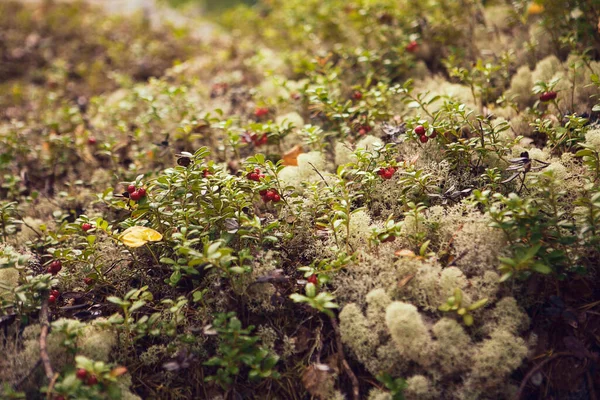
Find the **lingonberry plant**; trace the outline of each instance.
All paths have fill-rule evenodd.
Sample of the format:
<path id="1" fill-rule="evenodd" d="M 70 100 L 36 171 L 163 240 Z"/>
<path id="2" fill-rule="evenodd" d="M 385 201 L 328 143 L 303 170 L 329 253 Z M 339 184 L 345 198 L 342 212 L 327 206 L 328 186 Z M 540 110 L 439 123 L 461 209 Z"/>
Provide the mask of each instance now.
<path id="1" fill-rule="evenodd" d="M 569 398 L 593 385 L 600 291 L 595 283 L 600 255 L 600 131 L 598 124 L 600 77 L 598 16 L 591 1 L 449 1 L 269 0 L 208 16 L 223 27 L 198 40 L 198 23 L 190 13 L 175 26 L 147 24 L 163 15 L 109 16 L 82 3 L 46 2 L 41 6 L 0 1 L 3 55 L 0 76 L 0 361 L 0 398 L 101 399 L 192 398 L 445 399 Z"/>

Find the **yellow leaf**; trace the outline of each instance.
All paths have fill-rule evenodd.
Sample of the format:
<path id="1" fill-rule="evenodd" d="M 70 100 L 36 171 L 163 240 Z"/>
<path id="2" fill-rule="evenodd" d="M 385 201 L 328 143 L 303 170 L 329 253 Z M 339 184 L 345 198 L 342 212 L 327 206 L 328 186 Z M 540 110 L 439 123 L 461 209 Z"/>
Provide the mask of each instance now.
<path id="1" fill-rule="evenodd" d="M 544 6 L 540 4 L 538 4 L 534 2 L 530 4 L 527 10 L 527 14 L 530 15 L 536 15 L 541 14 L 544 10 Z"/>
<path id="2" fill-rule="evenodd" d="M 163 236 L 158 232 L 150 228 L 145 227 L 141 226 L 134 226 L 125 230 L 119 237 L 119 241 L 120 241 L 127 246 L 136 248 L 144 245 L 150 241 L 158 241 L 162 240 Z"/>

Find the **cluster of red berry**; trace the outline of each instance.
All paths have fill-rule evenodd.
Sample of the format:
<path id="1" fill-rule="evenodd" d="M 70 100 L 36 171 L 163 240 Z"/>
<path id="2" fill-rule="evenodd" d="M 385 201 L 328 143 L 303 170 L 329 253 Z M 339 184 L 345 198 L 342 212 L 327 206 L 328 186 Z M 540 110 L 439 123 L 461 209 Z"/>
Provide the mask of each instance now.
<path id="1" fill-rule="evenodd" d="M 553 91 L 548 91 L 543 93 L 542 93 L 539 98 L 541 102 L 548 102 L 557 98 L 557 92 Z"/>
<path id="2" fill-rule="evenodd" d="M 86 385 L 91 386 L 95 385 L 99 382 L 96 376 L 88 373 L 88 371 L 82 368 L 79 368 L 76 372 L 76 376 L 78 380 L 84 381 Z"/>
<path id="3" fill-rule="evenodd" d="M 265 203 L 272 201 L 276 203 L 280 201 L 281 201 L 281 197 L 277 190 L 275 189 L 264 189 L 266 190 L 262 190 L 258 193 L 261 195 L 262 199 Z"/>
<path id="4" fill-rule="evenodd" d="M 260 169 L 256 168 L 253 172 L 251 172 L 246 175 L 247 179 L 258 182 L 261 179 L 265 177 L 265 175 L 261 173 Z"/>
<path id="5" fill-rule="evenodd" d="M 255 117 L 260 118 L 261 118 L 269 114 L 269 109 L 266 107 L 257 107 L 254 112 Z"/>
<path id="6" fill-rule="evenodd" d="M 352 95 L 353 99 L 358 100 L 362 99 L 363 96 L 361 92 L 359 91 L 354 91 Z"/>
<path id="7" fill-rule="evenodd" d="M 57 300 L 60 295 L 60 292 L 57 290 L 51 290 L 49 294 L 48 301 L 49 304 L 54 304 Z"/>
<path id="8" fill-rule="evenodd" d="M 130 184 L 127 188 L 127 192 L 129 193 L 129 198 L 134 201 L 138 201 L 144 197 L 146 196 L 146 189 L 142 188 L 137 189 L 135 185 L 134 184 Z"/>
<path id="9" fill-rule="evenodd" d="M 55 260 L 51 262 L 47 269 L 47 272 L 53 274 L 51 275 L 56 275 L 62 268 L 62 264 L 60 260 Z"/>
<path id="10" fill-rule="evenodd" d="M 259 147 L 268 143 L 268 137 L 266 133 L 264 133 L 261 135 L 255 134 L 257 133 L 253 133 L 249 135 L 249 140 L 254 146 Z"/>
<path id="11" fill-rule="evenodd" d="M 397 169 L 398 168 L 393 166 L 389 166 L 385 168 L 379 168 L 376 173 L 381 177 L 386 180 L 391 179 L 393 175 Z"/>
<path id="12" fill-rule="evenodd" d="M 421 125 L 419 125 L 414 128 L 414 133 L 419 136 L 419 139 L 421 143 L 427 143 L 429 139 L 429 138 L 434 139 L 437 135 L 437 131 L 433 130 L 431 134 L 428 137 L 426 134 L 426 129 Z"/>
<path id="13" fill-rule="evenodd" d="M 412 53 L 416 52 L 418 48 L 418 43 L 414 40 L 407 44 L 405 48 L 407 52 Z"/>
<path id="14" fill-rule="evenodd" d="M 366 124 L 362 125 L 360 125 L 360 127 L 358 131 L 359 135 L 364 136 L 364 135 L 372 130 L 372 128 L 370 125 Z"/>

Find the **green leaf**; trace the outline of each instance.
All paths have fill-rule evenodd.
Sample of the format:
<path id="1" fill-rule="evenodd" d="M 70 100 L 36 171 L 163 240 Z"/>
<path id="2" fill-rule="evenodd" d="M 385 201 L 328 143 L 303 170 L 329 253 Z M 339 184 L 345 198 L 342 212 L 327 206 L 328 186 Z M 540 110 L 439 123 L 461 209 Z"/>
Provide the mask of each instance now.
<path id="1" fill-rule="evenodd" d="M 468 314 L 463 315 L 463 321 L 466 326 L 470 326 L 473 325 L 473 317 L 472 315 L 467 313 Z"/>
<path id="2" fill-rule="evenodd" d="M 531 266 L 531 270 L 543 274 L 550 274 L 552 271 L 552 269 L 548 266 L 544 264 L 540 263 L 536 263 Z"/>

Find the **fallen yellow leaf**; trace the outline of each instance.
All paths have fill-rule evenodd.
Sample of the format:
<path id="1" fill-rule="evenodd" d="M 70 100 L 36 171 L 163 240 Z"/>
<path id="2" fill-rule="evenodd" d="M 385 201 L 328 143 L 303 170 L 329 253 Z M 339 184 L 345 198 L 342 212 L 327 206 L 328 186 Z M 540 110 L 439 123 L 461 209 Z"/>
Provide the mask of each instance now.
<path id="1" fill-rule="evenodd" d="M 527 10 L 528 15 L 536 15 L 541 14 L 544 10 L 544 6 L 540 4 L 534 2 L 530 4 Z"/>
<path id="2" fill-rule="evenodd" d="M 163 236 L 158 232 L 150 228 L 145 227 L 141 226 L 134 226 L 127 229 L 120 235 L 118 239 L 124 244 L 129 247 L 135 248 L 140 247 L 144 245 L 150 241 L 158 241 L 162 240 Z"/>

